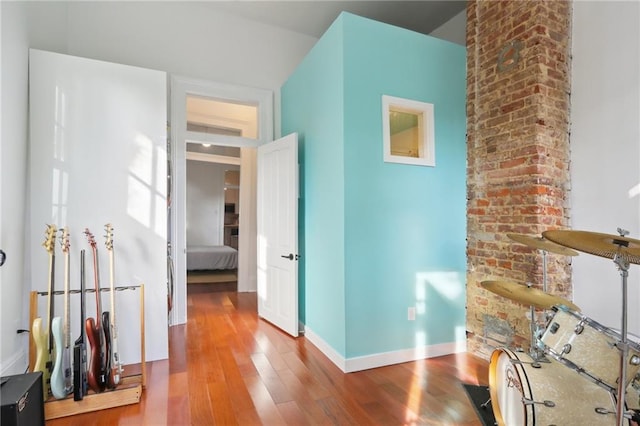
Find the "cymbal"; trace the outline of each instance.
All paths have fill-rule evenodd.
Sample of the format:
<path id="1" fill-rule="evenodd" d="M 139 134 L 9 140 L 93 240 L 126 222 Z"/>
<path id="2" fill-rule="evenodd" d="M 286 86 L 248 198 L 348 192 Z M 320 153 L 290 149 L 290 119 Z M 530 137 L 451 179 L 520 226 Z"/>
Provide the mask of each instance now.
<path id="1" fill-rule="evenodd" d="M 523 304 L 528 305 L 532 305 L 539 308 L 545 309 L 549 309 L 554 306 L 559 305 L 563 305 L 570 309 L 579 312 L 580 308 L 571 302 L 563 298 L 547 293 L 535 288 L 520 284 L 504 281 L 496 281 L 491 280 L 487 281 L 482 281 L 481 285 L 488 290 L 494 293 Z"/>
<path id="2" fill-rule="evenodd" d="M 579 253 L 571 249 L 555 243 L 542 237 L 530 236 L 523 234 L 518 234 L 508 233 L 507 236 L 511 239 L 515 241 L 534 248 L 557 254 L 569 256 L 577 256 Z"/>
<path id="3" fill-rule="evenodd" d="M 584 252 L 613 259 L 618 254 L 631 263 L 640 264 L 640 240 L 632 239 L 627 237 L 586 231 L 564 230 L 551 230 L 543 232 L 544 237 L 558 244 Z"/>

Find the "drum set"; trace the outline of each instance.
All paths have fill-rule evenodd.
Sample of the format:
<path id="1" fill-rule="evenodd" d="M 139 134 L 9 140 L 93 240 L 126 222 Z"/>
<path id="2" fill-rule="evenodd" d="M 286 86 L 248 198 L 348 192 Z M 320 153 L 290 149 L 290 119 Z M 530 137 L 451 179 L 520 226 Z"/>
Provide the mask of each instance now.
<path id="1" fill-rule="evenodd" d="M 629 232 L 618 229 L 619 236 L 582 231 L 558 230 L 543 232 L 542 237 L 534 237 L 521 234 L 506 234 L 510 239 L 542 251 L 543 259 L 543 290 L 507 281 L 484 281 L 480 283 L 486 290 L 531 307 L 531 345 L 528 352 L 502 347 L 494 350 L 490 358 L 489 381 L 490 399 L 484 404 L 485 408 L 490 403 L 498 425 L 564 425 L 621 425 L 640 424 L 640 342 L 629 339 L 627 331 L 627 278 L 630 263 L 640 264 L 640 241 L 626 237 Z M 619 331 L 605 326 L 584 315 L 574 303 L 546 292 L 546 254 L 551 253 L 570 256 L 579 255 L 575 250 L 612 259 L 620 273 L 622 288 L 622 310 L 621 327 Z M 536 320 L 535 308 L 544 310 L 541 321 Z"/>

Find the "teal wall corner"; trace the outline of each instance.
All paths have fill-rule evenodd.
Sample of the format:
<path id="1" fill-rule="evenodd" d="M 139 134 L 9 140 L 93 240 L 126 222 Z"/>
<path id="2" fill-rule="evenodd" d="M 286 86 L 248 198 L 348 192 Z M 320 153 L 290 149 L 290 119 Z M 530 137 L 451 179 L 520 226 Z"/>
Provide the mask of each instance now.
<path id="1" fill-rule="evenodd" d="M 464 340 L 465 321 L 466 233 L 466 119 L 465 115 L 466 71 L 465 47 L 346 13 L 342 13 L 282 88 L 282 133 L 298 132 L 301 140 L 301 180 L 300 234 L 304 247 L 301 269 L 301 317 L 306 325 L 346 359 Z M 387 163 L 383 161 L 382 134 L 382 94 L 434 104 L 436 167 Z M 408 307 L 416 308 L 416 321 L 407 321 Z"/>

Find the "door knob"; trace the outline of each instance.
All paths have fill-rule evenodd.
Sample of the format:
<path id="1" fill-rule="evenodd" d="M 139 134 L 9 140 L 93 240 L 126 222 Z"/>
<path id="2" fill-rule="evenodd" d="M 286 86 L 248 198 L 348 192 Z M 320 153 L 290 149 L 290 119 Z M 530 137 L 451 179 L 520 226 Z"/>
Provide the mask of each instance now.
<path id="1" fill-rule="evenodd" d="M 4 251 L 0 249 L 0 266 L 1 266 L 5 263 L 6 257 L 6 255 Z"/>
<path id="2" fill-rule="evenodd" d="M 282 258 L 289 258 L 287 259 L 292 260 L 294 259 L 294 255 L 291 253 L 288 255 L 281 255 Z"/>

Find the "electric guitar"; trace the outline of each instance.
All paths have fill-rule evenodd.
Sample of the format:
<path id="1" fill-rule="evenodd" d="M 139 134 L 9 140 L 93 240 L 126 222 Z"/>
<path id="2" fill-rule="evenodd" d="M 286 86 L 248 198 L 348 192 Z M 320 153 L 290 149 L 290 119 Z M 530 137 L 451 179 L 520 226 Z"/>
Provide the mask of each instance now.
<path id="1" fill-rule="evenodd" d="M 51 391 L 55 398 L 62 399 L 66 397 L 72 390 L 70 339 L 69 298 L 70 264 L 68 227 L 60 230 L 60 239 L 61 249 L 64 254 L 64 319 L 57 317 L 52 320 L 51 331 L 53 335 L 55 349 L 55 359 L 51 376 Z"/>
<path id="2" fill-rule="evenodd" d="M 74 400 L 79 402 L 87 393 L 87 355 L 85 341 L 85 327 L 81 326 L 85 323 L 85 250 L 81 250 L 80 257 L 80 290 L 81 298 L 80 302 L 81 306 L 80 337 L 74 342 L 73 363 L 73 378 Z"/>
<path id="3" fill-rule="evenodd" d="M 100 318 L 102 314 L 97 252 L 97 246 L 94 237 L 87 228 L 84 232 L 92 249 L 93 255 L 95 291 L 96 297 L 96 320 L 93 318 L 86 319 L 85 326 L 90 348 L 90 360 L 87 375 L 88 386 L 96 393 L 103 391 L 106 385 L 105 366 L 105 344 L 103 332 L 103 325 Z"/>
<path id="4" fill-rule="evenodd" d="M 56 225 L 47 225 L 46 238 L 43 245 L 49 254 L 49 264 L 47 313 L 48 324 L 44 325 L 41 317 L 35 318 L 32 325 L 32 335 L 36 349 L 36 358 L 33 370 L 35 372 L 42 371 L 43 385 L 43 401 L 47 400 L 50 388 L 51 358 L 53 348 L 52 341 L 52 336 L 49 330 L 51 324 L 54 311 L 53 306 L 53 290 L 55 259 L 55 237 L 57 230 Z"/>
<path id="5" fill-rule="evenodd" d="M 108 342 L 109 370 L 107 370 L 107 386 L 112 389 L 116 387 L 120 382 L 122 367 L 119 358 L 117 339 L 117 330 L 115 308 L 115 287 L 114 283 L 115 279 L 114 264 L 113 237 L 113 228 L 111 224 L 105 224 L 106 236 L 106 240 L 105 244 L 109 254 L 110 274 L 110 304 L 111 311 L 103 313 L 103 322 L 105 329 L 105 337 Z M 106 332 L 107 326 L 110 330 L 109 336 Z"/>

